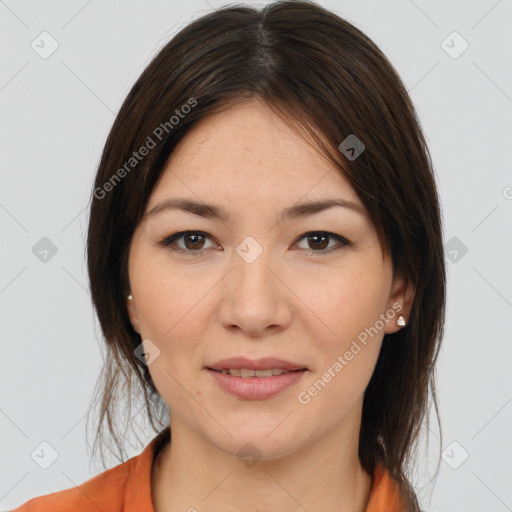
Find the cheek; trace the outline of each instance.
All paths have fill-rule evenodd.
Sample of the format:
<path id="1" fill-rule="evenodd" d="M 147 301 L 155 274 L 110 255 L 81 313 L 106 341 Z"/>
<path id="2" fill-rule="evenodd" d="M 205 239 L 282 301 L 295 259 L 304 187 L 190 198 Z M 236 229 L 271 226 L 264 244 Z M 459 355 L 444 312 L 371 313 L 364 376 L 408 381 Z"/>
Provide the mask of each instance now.
<path id="1" fill-rule="evenodd" d="M 154 250 L 147 249 L 134 252 L 129 265 L 131 289 L 136 300 L 137 315 L 142 329 L 147 337 L 164 342 L 168 339 L 176 338 L 176 333 L 184 334 L 186 338 L 193 336 L 193 332 L 189 329 L 194 327 L 190 320 L 205 305 L 201 303 L 211 286 L 196 274 L 180 267 L 170 265 L 169 260 L 164 250 L 155 255 Z"/>
<path id="2" fill-rule="evenodd" d="M 137 314 L 140 323 L 142 339 L 149 339 L 158 347 L 159 355 L 149 367 L 149 371 L 159 393 L 167 404 L 171 404 L 177 410 L 181 409 L 179 404 L 187 403 L 185 388 L 194 388 L 190 382 L 194 372 L 189 372 L 190 366 L 200 365 L 202 331 L 207 312 L 208 303 L 204 286 L 200 286 L 197 278 L 187 279 L 187 274 L 175 269 L 171 270 L 168 262 L 161 261 L 153 255 L 152 259 L 134 258 L 130 283 L 136 300 Z M 144 261 L 152 261 L 146 265 Z"/>
<path id="3" fill-rule="evenodd" d="M 316 297 L 311 308 L 322 321 L 309 324 L 309 338 L 315 346 L 314 352 L 319 356 L 315 370 L 305 386 L 298 391 L 297 401 L 307 423 L 311 420 L 310 428 L 315 427 L 313 418 L 324 417 L 323 428 L 328 429 L 335 426 L 353 411 L 362 398 L 377 362 L 383 336 L 383 331 L 372 329 L 383 310 L 385 303 L 383 284 L 376 275 L 363 274 L 352 272 L 322 284 L 317 288 L 311 287 L 310 292 Z M 314 295 L 314 290 L 322 290 L 322 297 Z"/>
<path id="4" fill-rule="evenodd" d="M 207 294 L 219 279 L 212 273 L 200 273 L 193 270 L 171 266 L 164 256 L 146 255 L 140 254 L 138 258 L 133 258 L 131 279 L 132 291 L 136 299 L 137 315 L 140 323 L 142 338 L 151 340 L 159 349 L 159 356 L 149 367 L 152 378 L 161 396 L 167 403 L 179 408 L 179 404 L 187 402 L 183 386 L 189 389 L 196 388 L 191 379 L 197 379 L 196 372 L 203 364 L 204 353 L 208 340 L 205 334 L 205 328 L 212 314 L 212 294 Z"/>
<path id="5" fill-rule="evenodd" d="M 316 318 L 314 323 L 319 325 L 324 334 L 322 338 L 332 340 L 340 349 L 345 343 L 350 341 L 366 328 L 374 325 L 380 314 L 384 312 L 387 299 L 387 291 L 388 285 L 385 272 L 373 262 L 373 267 L 362 264 L 347 265 L 343 268 L 316 273 L 315 278 L 310 278 L 302 283 L 298 294 Z"/>
<path id="6" fill-rule="evenodd" d="M 373 261 L 373 267 L 365 264 L 348 264 L 332 273 L 332 269 L 320 279 L 303 282 L 303 293 L 308 299 L 307 304 L 314 314 L 314 320 L 305 326 L 309 330 L 308 337 L 315 346 L 314 352 L 319 356 L 315 373 L 308 382 L 309 388 L 301 389 L 305 401 L 298 400 L 302 407 L 307 400 L 309 412 L 316 411 L 320 414 L 335 404 L 339 405 L 329 413 L 330 420 L 337 422 L 361 399 L 373 372 L 379 353 L 383 336 L 382 325 L 376 324 L 386 305 L 387 273 Z"/>

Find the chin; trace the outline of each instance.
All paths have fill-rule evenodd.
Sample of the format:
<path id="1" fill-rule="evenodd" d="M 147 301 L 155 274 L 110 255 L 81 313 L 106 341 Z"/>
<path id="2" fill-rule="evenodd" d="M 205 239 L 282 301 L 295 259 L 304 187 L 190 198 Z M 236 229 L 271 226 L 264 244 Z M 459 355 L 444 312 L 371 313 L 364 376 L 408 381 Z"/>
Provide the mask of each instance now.
<path id="1" fill-rule="evenodd" d="M 299 448 L 300 441 L 298 437 L 299 432 L 288 432 L 284 430 L 278 433 L 276 427 L 280 422 L 276 422 L 272 428 L 262 428 L 256 429 L 253 424 L 251 429 L 240 428 L 228 430 L 232 435 L 232 437 L 224 431 L 216 434 L 215 439 L 210 439 L 210 442 L 215 445 L 218 449 L 227 454 L 238 458 L 249 467 L 254 464 L 254 461 L 261 460 L 269 461 L 279 459 L 287 456 L 297 451 Z"/>

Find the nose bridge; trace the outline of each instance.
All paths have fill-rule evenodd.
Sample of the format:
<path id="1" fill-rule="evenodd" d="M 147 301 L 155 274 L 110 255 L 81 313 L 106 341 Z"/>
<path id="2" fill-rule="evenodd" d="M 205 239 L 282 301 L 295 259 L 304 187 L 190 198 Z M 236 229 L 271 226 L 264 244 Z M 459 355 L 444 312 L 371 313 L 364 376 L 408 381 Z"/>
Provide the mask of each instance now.
<path id="1" fill-rule="evenodd" d="M 264 247 L 263 242 L 264 235 L 258 236 L 259 241 L 253 236 L 249 235 L 241 241 L 235 249 L 234 264 L 234 269 L 236 277 L 236 288 L 248 288 L 248 291 L 252 290 L 254 294 L 271 291 L 268 288 L 275 288 L 271 282 L 276 279 L 268 268 L 271 264 L 270 258 L 271 252 L 269 248 Z"/>
<path id="2" fill-rule="evenodd" d="M 271 249 L 266 249 L 254 236 L 248 236 L 237 245 L 233 257 L 233 264 L 221 310 L 221 321 L 226 326 L 236 325 L 246 332 L 257 333 L 272 325 L 283 325 L 287 323 L 290 315 L 284 303 L 282 294 L 286 291 L 279 279 L 275 275 L 276 271 L 271 260 Z"/>

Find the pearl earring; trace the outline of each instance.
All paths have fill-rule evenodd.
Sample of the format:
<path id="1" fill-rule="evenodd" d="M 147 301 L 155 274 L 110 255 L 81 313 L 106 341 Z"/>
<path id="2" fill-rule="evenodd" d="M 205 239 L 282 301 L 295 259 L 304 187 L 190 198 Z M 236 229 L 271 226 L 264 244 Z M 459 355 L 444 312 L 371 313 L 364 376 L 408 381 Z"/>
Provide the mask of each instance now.
<path id="1" fill-rule="evenodd" d="M 130 295 L 129 294 L 127 298 L 129 299 L 127 300 L 133 300 L 133 298 L 131 294 Z"/>
<path id="2" fill-rule="evenodd" d="M 403 315 L 399 315 L 399 316 L 396 323 L 397 325 L 398 326 L 402 327 L 406 325 L 405 319 Z"/>

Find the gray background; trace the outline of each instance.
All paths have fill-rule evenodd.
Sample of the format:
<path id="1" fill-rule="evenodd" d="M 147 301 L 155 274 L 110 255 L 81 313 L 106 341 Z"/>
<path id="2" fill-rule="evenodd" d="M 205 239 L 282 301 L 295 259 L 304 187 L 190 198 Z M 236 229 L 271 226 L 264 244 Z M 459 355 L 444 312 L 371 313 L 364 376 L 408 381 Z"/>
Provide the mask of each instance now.
<path id="1" fill-rule="evenodd" d="M 84 249 L 90 189 L 105 138 L 124 97 L 151 57 L 187 22 L 224 4 L 213 0 L 193 0 L 185 8 L 177 1 L 10 1 L 0 2 L 0 83 L 1 154 L 0 222 L 1 226 L 0 297 L 1 354 L 0 361 L 0 510 L 8 510 L 35 496 L 57 491 L 83 482 L 101 471 L 98 465 L 90 464 L 86 443 L 85 417 L 101 362 L 100 334 L 90 303 L 85 268 Z M 435 486 L 428 481 L 437 462 L 438 428 L 433 413 L 428 454 L 425 447 L 418 473 L 412 476 L 426 511 L 512 511 L 512 383 L 510 378 L 512 291 L 510 257 L 512 246 L 512 180 L 510 152 L 512 108 L 511 57 L 512 1 L 366 0 L 357 2 L 340 0 L 319 2 L 358 26 L 377 43 L 400 73 L 417 108 L 433 156 L 444 212 L 449 288 L 446 333 L 437 371 L 443 439 L 440 475 Z M 31 453 L 52 453 L 42 442 L 49 442 L 59 456 L 46 470 L 40 467 Z M 129 451 L 135 456 L 152 437 L 154 433 L 144 426 Z M 51 36 L 39 36 L 46 30 L 58 44 L 56 51 L 45 59 L 39 53 L 51 50 Z M 44 256 L 48 244 L 47 237 L 58 251 Z"/>

